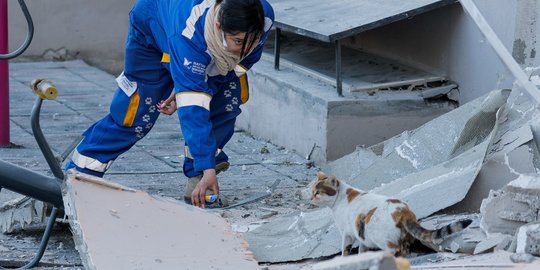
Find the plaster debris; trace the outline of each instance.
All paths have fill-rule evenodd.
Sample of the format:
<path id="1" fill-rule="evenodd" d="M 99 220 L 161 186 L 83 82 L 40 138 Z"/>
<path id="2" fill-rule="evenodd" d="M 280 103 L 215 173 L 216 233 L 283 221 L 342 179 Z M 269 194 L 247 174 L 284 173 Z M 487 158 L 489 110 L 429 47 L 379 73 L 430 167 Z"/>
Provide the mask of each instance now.
<path id="1" fill-rule="evenodd" d="M 517 240 L 516 253 L 526 253 L 537 256 L 540 256 L 540 225 L 537 221 L 535 223 L 522 226 L 518 229 L 517 234 Z"/>
<path id="2" fill-rule="evenodd" d="M 382 251 L 377 252 L 366 252 L 361 254 L 348 256 L 338 256 L 326 261 L 314 264 L 312 267 L 313 270 L 406 270 L 410 269 L 410 264 L 406 259 L 402 258 L 395 259 L 393 255 Z"/>
<path id="3" fill-rule="evenodd" d="M 518 266 L 511 261 L 510 257 L 513 253 L 502 251 L 496 251 L 496 252 L 465 256 L 456 254 L 452 257 L 450 257 L 446 260 L 430 262 L 428 261 L 421 264 L 415 264 L 414 269 L 436 270 L 437 269 L 466 269 L 470 270 L 491 269 L 514 269 L 514 267 Z"/>
<path id="4" fill-rule="evenodd" d="M 522 175 L 515 180 L 511 182 L 501 190 L 490 192 L 489 197 L 484 200 L 480 209 L 482 216 L 481 225 L 484 230 L 489 233 L 496 233 L 496 232 L 514 235 L 519 227 L 528 223 L 535 221 L 539 219 L 538 212 L 540 208 L 540 175 L 536 174 L 532 175 Z"/>
<path id="5" fill-rule="evenodd" d="M 3 233 L 11 233 L 17 230 L 24 229 L 34 225 L 45 226 L 46 217 L 46 204 L 40 201 L 27 197 L 19 197 L 4 203 L 0 208 L 0 231 Z"/>
<path id="6" fill-rule="evenodd" d="M 487 252 L 493 251 L 496 247 L 502 243 L 508 243 L 509 239 L 513 238 L 511 237 L 513 236 L 509 235 L 498 233 L 493 233 L 495 234 L 490 234 L 485 240 L 477 244 L 475 248 L 473 253 L 474 255 Z"/>
<path id="7" fill-rule="evenodd" d="M 533 255 L 525 253 L 515 253 L 510 256 L 510 259 L 515 263 L 530 263 L 534 261 L 535 259 L 535 257 Z"/>
<path id="8" fill-rule="evenodd" d="M 248 242 L 258 262 L 278 262 L 295 261 L 310 258 L 316 258 L 333 255 L 341 252 L 341 237 L 334 225 L 330 209 L 324 208 L 306 212 L 294 213 L 277 218 L 243 235 Z"/>
<path id="9" fill-rule="evenodd" d="M 365 190 L 402 199 L 414 210 L 418 218 L 425 217 L 460 201 L 465 197 L 483 164 L 484 158 L 498 127 L 498 114 L 503 114 L 499 108 L 505 104 L 509 94 L 508 90 L 491 91 L 491 93 L 466 104 L 429 122 L 415 130 L 403 133 L 386 141 L 368 148 L 359 148 L 351 154 L 343 158 L 330 163 L 327 170 L 355 187 Z"/>
<path id="10" fill-rule="evenodd" d="M 260 269 L 247 248 L 247 244 L 235 235 L 226 221 L 217 215 L 174 200 L 151 196 L 147 193 L 109 184 L 106 180 L 71 171 L 68 176 L 63 192 L 65 211 L 68 216 L 76 245 L 86 269 L 255 269 Z"/>

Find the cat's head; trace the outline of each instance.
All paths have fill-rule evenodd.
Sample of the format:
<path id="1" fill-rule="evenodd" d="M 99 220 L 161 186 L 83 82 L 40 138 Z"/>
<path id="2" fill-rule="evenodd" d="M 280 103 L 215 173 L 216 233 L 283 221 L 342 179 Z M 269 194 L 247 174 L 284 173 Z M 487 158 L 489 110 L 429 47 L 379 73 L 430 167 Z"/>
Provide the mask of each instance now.
<path id="1" fill-rule="evenodd" d="M 335 201 L 339 190 L 340 182 L 336 177 L 332 175 L 328 176 L 322 172 L 317 172 L 317 178 L 312 185 L 311 190 L 311 203 L 315 205 L 322 206 L 331 206 Z"/>

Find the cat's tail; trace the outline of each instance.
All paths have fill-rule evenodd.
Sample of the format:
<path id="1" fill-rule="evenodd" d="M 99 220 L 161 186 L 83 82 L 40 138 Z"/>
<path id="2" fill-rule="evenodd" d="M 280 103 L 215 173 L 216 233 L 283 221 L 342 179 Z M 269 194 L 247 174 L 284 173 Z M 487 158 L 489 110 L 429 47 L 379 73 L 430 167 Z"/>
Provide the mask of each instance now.
<path id="1" fill-rule="evenodd" d="M 402 221 L 402 223 L 407 231 L 415 238 L 421 241 L 428 243 L 437 244 L 441 243 L 444 239 L 450 235 L 458 232 L 463 230 L 469 226 L 472 222 L 472 220 L 468 219 L 457 221 L 449 224 L 436 230 L 429 230 L 424 228 L 414 219 L 406 219 Z"/>

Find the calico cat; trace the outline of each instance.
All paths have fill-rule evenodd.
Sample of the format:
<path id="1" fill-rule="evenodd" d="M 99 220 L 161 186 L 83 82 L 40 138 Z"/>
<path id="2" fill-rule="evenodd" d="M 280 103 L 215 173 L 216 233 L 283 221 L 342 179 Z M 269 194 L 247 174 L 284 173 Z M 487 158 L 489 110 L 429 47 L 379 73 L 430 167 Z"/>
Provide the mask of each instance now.
<path id="1" fill-rule="evenodd" d="M 416 239 L 433 248 L 446 237 L 464 229 L 471 224 L 472 220 L 464 220 L 458 221 L 436 230 L 428 230 L 420 226 L 414 213 L 408 208 L 407 204 L 399 200 L 376 194 L 367 193 L 351 186 L 333 176 L 328 176 L 319 171 L 316 180 L 312 186 L 311 203 L 320 206 L 327 206 L 332 209 L 335 223 L 342 236 L 342 255 L 348 255 L 355 241 L 359 243 L 359 253 L 371 249 L 380 249 L 391 253 L 397 256 L 406 256 L 409 252 L 409 246 Z"/>

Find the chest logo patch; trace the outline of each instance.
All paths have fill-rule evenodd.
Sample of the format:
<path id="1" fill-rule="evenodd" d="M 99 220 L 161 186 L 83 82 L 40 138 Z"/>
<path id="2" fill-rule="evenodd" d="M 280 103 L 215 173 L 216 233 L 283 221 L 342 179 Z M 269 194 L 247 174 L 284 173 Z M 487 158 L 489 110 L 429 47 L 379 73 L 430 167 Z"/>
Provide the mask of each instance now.
<path id="1" fill-rule="evenodd" d="M 193 73 L 199 75 L 204 76 L 206 71 L 206 65 L 203 64 L 198 62 L 191 61 L 186 58 L 184 58 L 184 60 L 183 64 L 185 68 L 189 70 Z"/>

